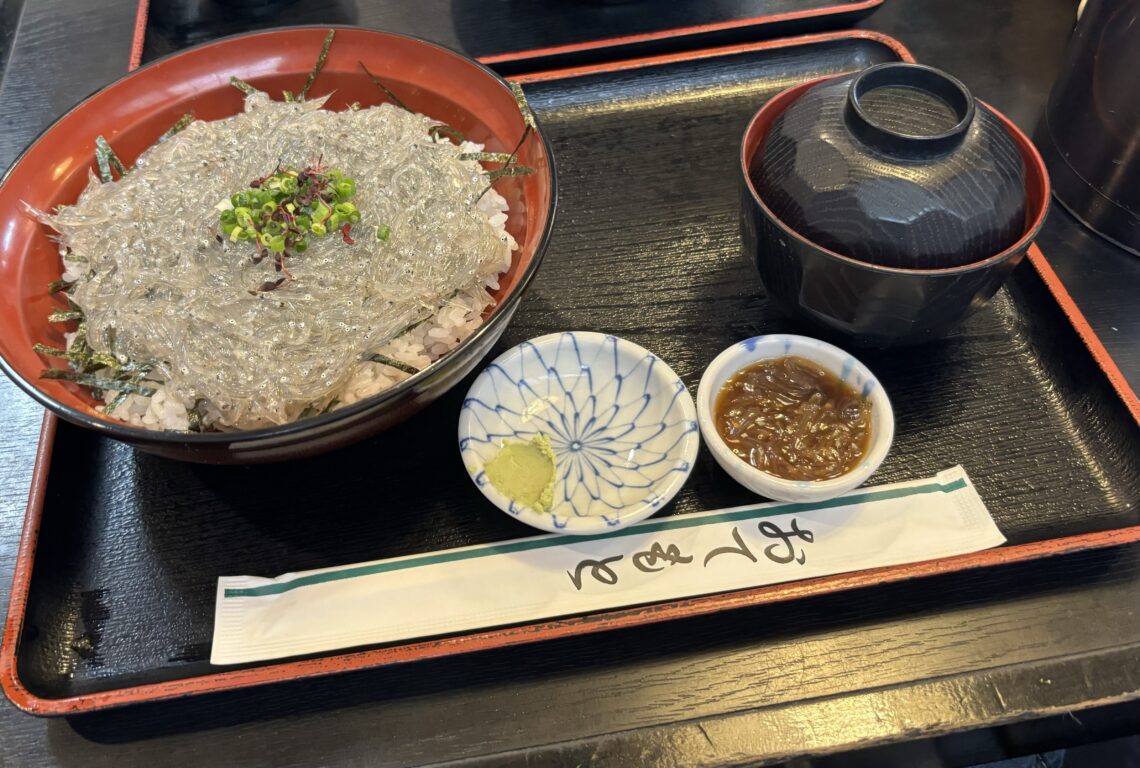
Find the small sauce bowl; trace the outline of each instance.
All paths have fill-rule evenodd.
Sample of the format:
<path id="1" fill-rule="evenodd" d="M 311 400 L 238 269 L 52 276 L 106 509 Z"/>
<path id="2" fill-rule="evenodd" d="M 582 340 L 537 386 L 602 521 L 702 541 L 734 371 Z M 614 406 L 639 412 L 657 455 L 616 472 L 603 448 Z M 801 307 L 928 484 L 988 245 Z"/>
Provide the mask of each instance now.
<path id="1" fill-rule="evenodd" d="M 718 355 L 706 369 L 700 381 L 696 399 L 698 422 L 706 444 L 721 467 L 735 480 L 753 492 L 774 500 L 794 502 L 810 502 L 832 498 L 858 487 L 874 473 L 888 453 L 894 434 L 894 418 L 891 404 L 881 384 L 867 367 L 842 349 L 812 338 L 787 334 L 774 334 L 754 337 L 735 344 Z M 758 469 L 732 451 L 717 430 L 715 412 L 717 398 L 728 379 L 743 368 L 761 361 L 778 359 L 787 356 L 798 356 L 816 363 L 853 388 L 871 402 L 871 434 L 868 449 L 857 465 L 846 474 L 827 480 L 790 480 Z"/>
<path id="2" fill-rule="evenodd" d="M 500 355 L 475 379 L 464 401 L 459 420 L 459 447 L 465 468 L 480 491 L 499 508 L 528 525 L 554 533 L 590 535 L 608 532 L 644 519 L 661 510 L 680 491 L 696 462 L 700 442 L 693 401 L 683 382 L 664 361 L 638 345 L 615 336 L 589 332 L 563 332 L 532 339 Z M 555 462 L 550 508 L 540 511 L 516 502 L 494 486 L 485 468 L 508 443 L 528 442 L 541 433 L 548 438 Z"/>

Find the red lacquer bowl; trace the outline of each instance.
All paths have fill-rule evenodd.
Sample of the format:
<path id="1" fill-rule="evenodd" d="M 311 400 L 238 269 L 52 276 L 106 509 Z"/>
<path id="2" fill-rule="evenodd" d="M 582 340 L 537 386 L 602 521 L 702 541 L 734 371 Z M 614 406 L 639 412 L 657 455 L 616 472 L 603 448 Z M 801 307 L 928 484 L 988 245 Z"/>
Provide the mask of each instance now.
<path id="1" fill-rule="evenodd" d="M 249 463 L 281 460 L 319 453 L 367 437 L 409 417 L 453 386 L 482 359 L 505 329 L 541 259 L 552 228 L 556 204 L 556 174 L 550 146 L 540 131 L 525 143 L 518 161 L 538 170 L 533 175 L 502 178 L 495 185 L 511 204 L 507 227 L 520 245 L 483 326 L 439 362 L 384 392 L 336 412 L 280 426 L 232 433 L 183 434 L 147 431 L 101 416 L 88 392 L 73 383 L 39 379 L 40 371 L 50 363 L 32 350 L 37 342 L 61 348 L 63 327 L 46 322 L 47 315 L 62 302 L 46 289 L 61 273 L 61 263 L 48 229 L 25 215 L 23 202 L 43 210 L 75 202 L 92 168 L 95 137 L 103 134 L 128 165 L 186 112 L 192 111 L 199 120 L 218 119 L 241 111 L 243 95 L 228 83 L 233 75 L 273 94 L 300 90 L 312 68 L 328 29 L 323 27 L 281 29 L 225 39 L 181 52 L 149 65 L 108 86 L 69 111 L 25 151 L 0 184 L 0 365 L 20 387 L 62 418 L 147 451 L 178 459 L 215 463 Z M 310 97 L 333 93 L 325 108 L 342 109 L 356 100 L 368 106 L 385 100 L 359 67 L 360 61 L 413 110 L 450 124 L 491 151 L 511 151 L 523 133 L 524 122 L 507 83 L 483 66 L 446 48 L 407 36 L 350 28 L 339 28 L 324 68 L 311 89 Z"/>

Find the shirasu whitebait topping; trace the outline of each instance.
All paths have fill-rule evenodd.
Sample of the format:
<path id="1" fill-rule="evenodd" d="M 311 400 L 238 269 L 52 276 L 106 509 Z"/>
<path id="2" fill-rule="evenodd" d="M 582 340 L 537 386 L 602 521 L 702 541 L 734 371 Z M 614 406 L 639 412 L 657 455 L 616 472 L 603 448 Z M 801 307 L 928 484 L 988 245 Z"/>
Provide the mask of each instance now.
<path id="1" fill-rule="evenodd" d="M 59 234 L 66 279 L 78 281 L 70 297 L 84 312 L 88 342 L 94 351 L 155 366 L 155 377 L 165 381 L 166 398 L 187 406 L 206 401 L 219 427 L 243 427 L 291 421 L 308 408 L 325 406 L 347 385 L 362 362 L 413 326 L 431 319 L 457 295 L 481 291 L 507 265 L 514 242 L 503 230 L 505 201 L 492 190 L 480 162 L 460 156 L 474 147 L 431 137 L 432 119 L 388 105 L 338 112 L 323 109 L 323 99 L 287 103 L 257 93 L 247 96 L 244 113 L 218 121 L 197 121 L 142 154 L 129 174 L 109 184 L 93 180 L 76 204 L 44 218 Z M 255 263 L 253 244 L 220 238 L 217 203 L 279 168 L 319 165 L 338 169 L 357 182 L 353 202 L 360 213 L 350 244 L 338 236 L 312 238 L 306 251 L 287 260 L 294 279 L 278 290 L 254 294 L 249 289 L 280 277 L 271 258 Z"/>

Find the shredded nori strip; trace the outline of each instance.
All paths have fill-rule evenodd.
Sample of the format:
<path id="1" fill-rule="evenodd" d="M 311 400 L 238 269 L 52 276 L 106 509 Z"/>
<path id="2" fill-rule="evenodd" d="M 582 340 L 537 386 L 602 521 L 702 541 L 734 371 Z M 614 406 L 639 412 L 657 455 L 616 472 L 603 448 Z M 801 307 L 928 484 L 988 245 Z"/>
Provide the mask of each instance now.
<path id="1" fill-rule="evenodd" d="M 183 130 L 193 122 L 195 118 L 193 112 L 187 112 L 158 138 L 156 143 L 161 143 L 165 141 Z"/>
<path id="2" fill-rule="evenodd" d="M 511 163 L 514 157 L 511 153 L 493 152 L 469 152 L 459 154 L 459 160 L 476 160 L 482 162 L 505 163 Z"/>
<path id="3" fill-rule="evenodd" d="M 518 153 L 533 129 L 530 125 L 527 125 L 515 147 L 510 154 L 511 159 L 507 164 L 512 164 L 516 162 Z"/>
<path id="4" fill-rule="evenodd" d="M 230 80 L 230 84 L 247 95 L 253 95 L 260 92 L 258 89 L 246 82 L 240 79 L 235 76 L 231 76 Z"/>
<path id="5" fill-rule="evenodd" d="M 153 396 L 156 390 L 133 381 L 124 381 L 66 369 L 58 369 L 50 368 L 41 371 L 41 378 L 52 380 L 67 380 L 97 390 L 112 390 L 145 396 Z"/>
<path id="6" fill-rule="evenodd" d="M 197 399 L 192 409 L 188 409 L 187 413 L 189 424 L 189 430 L 195 432 L 202 432 L 204 426 L 203 421 L 205 414 L 206 401 L 203 399 Z M 109 413 L 110 409 L 105 411 Z"/>
<path id="7" fill-rule="evenodd" d="M 300 419 L 313 417 L 328 414 L 336 406 L 340 403 L 340 399 L 334 398 L 326 405 L 319 409 L 312 405 L 309 405 L 300 412 L 297 418 Z"/>
<path id="8" fill-rule="evenodd" d="M 141 365 L 130 361 L 122 363 L 112 354 L 97 352 L 87 342 L 86 327 L 81 310 L 71 310 L 69 314 L 79 314 L 79 325 L 68 349 L 61 349 L 38 343 L 33 345 L 33 350 L 39 354 L 67 359 L 71 370 L 49 368 L 41 372 L 41 378 L 70 380 L 92 388 L 93 397 L 101 398 L 104 390 L 120 390 L 126 393 L 114 398 L 105 410 L 107 414 L 125 399 L 126 394 L 141 394 L 149 396 L 155 391 L 141 385 L 142 379 L 153 370 L 153 366 L 145 364 Z M 114 373 L 113 378 L 97 377 L 93 373 L 102 369 L 111 369 Z"/>
<path id="9" fill-rule="evenodd" d="M 309 76 L 304 86 L 297 96 L 297 101 L 304 101 L 309 90 L 325 64 L 330 48 L 335 36 L 335 30 L 330 29 L 326 36 L 314 67 Z"/>
<path id="10" fill-rule="evenodd" d="M 41 343 L 37 343 L 33 345 L 33 350 L 39 354 L 50 356 L 67 358 L 70 354 L 65 350 L 48 346 Z"/>
<path id="11" fill-rule="evenodd" d="M 77 283 L 73 281 L 68 281 L 61 278 L 56 280 L 49 284 L 48 289 L 51 294 L 62 292 L 69 292 Z"/>
<path id="12" fill-rule="evenodd" d="M 413 112 L 399 97 L 382 83 L 376 76 L 372 74 L 362 62 L 357 62 L 366 75 L 374 85 L 387 95 L 395 105 L 404 110 L 409 112 Z"/>
<path id="13" fill-rule="evenodd" d="M 528 175 L 536 172 L 533 167 L 521 165 L 509 165 L 504 167 L 486 172 L 489 180 L 493 181 L 506 176 L 513 176 Z"/>
<path id="14" fill-rule="evenodd" d="M 429 127 L 429 134 L 434 141 L 439 142 L 441 134 L 450 136 L 459 143 L 466 141 L 465 135 L 460 131 L 451 126 L 444 124 L 440 124 Z"/>
<path id="15" fill-rule="evenodd" d="M 96 149 L 95 156 L 101 180 L 106 183 L 113 180 L 112 169 L 118 172 L 120 177 L 124 176 L 127 172 L 126 168 L 114 152 L 105 138 L 101 135 L 96 137 Z"/>
<path id="16" fill-rule="evenodd" d="M 382 364 L 396 369 L 409 374 L 415 374 L 419 372 L 419 369 L 401 361 L 393 359 L 375 352 L 367 358 L 371 362 Z"/>
<path id="17" fill-rule="evenodd" d="M 494 182 L 503 177 L 528 175 L 534 173 L 535 169 L 531 167 L 522 165 L 508 164 L 501 168 L 489 171 L 485 171 L 489 181 L 488 185 L 480 193 L 474 200 L 473 204 L 477 203 L 486 193 L 492 189 Z"/>
<path id="18" fill-rule="evenodd" d="M 511 81 L 508 84 L 515 98 L 521 116 L 523 117 L 525 128 L 519 140 L 511 154 L 512 160 L 509 162 L 513 163 L 516 156 L 529 135 L 533 131 L 537 131 L 537 124 L 533 113 L 521 87 L 517 82 Z"/>
<path id="19" fill-rule="evenodd" d="M 87 370 L 105 367 L 119 368 L 119 362 L 113 356 L 92 351 L 86 344 L 73 343 L 71 349 L 65 350 L 38 343 L 33 345 L 33 350 L 42 355 L 63 358 L 69 360 L 73 367 L 79 370 Z"/>
<path id="20" fill-rule="evenodd" d="M 537 124 L 535 118 L 524 93 L 521 87 L 517 82 L 509 81 L 508 84 L 514 96 L 521 114 L 527 127 L 533 130 L 537 130 Z"/>
<path id="21" fill-rule="evenodd" d="M 130 394 L 129 392 L 123 391 L 119 391 L 114 398 L 107 402 L 103 409 L 105 414 L 109 415 L 123 403 Z"/>
<path id="22" fill-rule="evenodd" d="M 108 183 L 113 181 L 108 152 L 104 150 L 105 141 L 100 145 L 100 136 L 96 141 L 96 147 L 95 156 L 100 178 L 103 183 Z"/>
<path id="23" fill-rule="evenodd" d="M 153 369 L 153 365 L 145 364 L 141 365 L 129 362 L 117 368 L 113 379 L 115 385 L 100 385 L 103 389 L 118 390 L 118 394 L 104 405 L 104 413 L 110 415 L 123 403 L 129 394 L 137 394 L 148 396 L 144 390 L 150 390 L 151 395 L 156 391 L 142 385 L 145 378 Z M 113 361 L 106 366 L 102 365 L 94 365 L 96 369 L 103 367 L 116 367 L 117 361 Z M 94 389 L 94 394 L 98 397 L 102 397 L 101 389 Z M 72 349 L 79 345 L 73 342 Z M 96 362 L 94 355 L 91 362 Z M 81 339 L 77 336 L 76 343 Z M 121 383 L 128 386 L 119 386 Z"/>
<path id="24" fill-rule="evenodd" d="M 52 323 L 76 321 L 82 320 L 84 316 L 82 311 L 56 309 L 48 316 L 48 321 Z"/>
<path id="25" fill-rule="evenodd" d="M 470 157 L 483 161 L 504 163 L 502 168 L 486 171 L 489 182 L 487 187 L 475 198 L 475 204 L 491 189 L 495 181 L 503 177 L 528 175 L 536 172 L 533 167 L 517 164 L 517 155 L 532 132 L 537 130 L 536 120 L 523 91 L 518 83 L 509 80 L 508 84 L 524 121 L 525 128 L 511 153 L 466 153 L 460 156 L 466 159 Z"/>

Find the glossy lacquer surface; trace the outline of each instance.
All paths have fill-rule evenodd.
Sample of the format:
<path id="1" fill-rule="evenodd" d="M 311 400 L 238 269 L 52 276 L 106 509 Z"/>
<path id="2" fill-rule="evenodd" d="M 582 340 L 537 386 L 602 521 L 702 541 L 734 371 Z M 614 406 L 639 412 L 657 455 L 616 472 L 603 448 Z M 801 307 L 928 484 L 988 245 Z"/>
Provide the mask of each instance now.
<path id="1" fill-rule="evenodd" d="M 1003 123 L 988 107 L 977 105 L 960 81 L 920 64 L 885 64 L 854 76 L 833 79 L 810 88 L 775 117 L 748 171 L 760 196 L 785 224 L 820 246 L 867 264 L 916 269 L 942 269 L 981 261 L 1011 247 L 1023 233 L 1026 220 L 1025 166 L 1020 151 Z"/>
<path id="2" fill-rule="evenodd" d="M 173 0 L 150 5 L 142 54 L 145 61 L 220 36 L 295 24 L 348 24 L 377 29 L 393 29 L 428 38 L 485 60 L 503 73 L 570 64 L 657 52 L 684 46 L 708 45 L 845 27 L 882 5 L 883 0 L 716 0 L 667 3 L 624 0 L 559 0 L 538 3 L 515 0 L 422 0 L 413 4 L 397 0 L 302 2 L 294 0 L 247 0 L 225 3 L 208 0 Z"/>
<path id="3" fill-rule="evenodd" d="M 409 422 L 355 448 L 301 463 L 272 468 L 195 467 L 163 461 L 61 426 L 50 471 L 70 482 L 49 484 L 17 672 L 29 692 L 47 703 L 72 697 L 80 708 L 136 697 L 190 693 L 196 685 L 227 685 L 207 663 L 216 575 L 241 572 L 278 573 L 511 538 L 530 532 L 485 502 L 464 473 L 452 436 L 463 393 L 459 388 Z M 570 178 L 548 262 L 535 283 L 535 299 L 516 316 L 504 344 L 556 331 L 568 325 L 626 336 L 668 361 L 690 388 L 716 353 L 735 341 L 769 332 L 802 331 L 763 299 L 736 235 L 738 138 L 754 108 L 788 80 L 891 58 L 898 54 L 875 40 L 841 39 L 593 74 L 535 78 L 526 87 Z M 964 463 L 1004 532 L 1014 545 L 1138 523 L 1140 435 L 1124 408 L 1033 271 L 1025 270 L 1011 287 L 949 339 L 903 356 L 891 353 L 859 354 L 895 401 L 895 446 L 872 482 L 918 477 Z M 241 685 L 299 674 L 323 674 L 376 660 L 397 660 L 464 647 L 459 637 L 404 653 L 395 648 L 235 671 Z M 703 451 L 691 479 L 664 514 L 738 505 L 755 498 L 734 484 Z M 690 152 L 709 159 L 707 172 L 677 178 Z M 537 637 L 592 630 L 590 619 Z M 638 179 L 638 186 L 593 183 L 620 174 Z M 742 85 L 727 93 L 709 85 L 720 75 Z M 631 614 L 633 622 L 654 620 L 654 609 Z M 82 519 L 64 516 L 68 509 L 84 509 Z M 525 641 L 526 627 L 505 637 Z"/>
<path id="4" fill-rule="evenodd" d="M 741 176 L 740 211 L 742 246 L 747 257 L 754 263 L 770 297 L 784 309 L 822 329 L 843 334 L 851 344 L 884 348 L 930 342 L 951 333 L 972 313 L 984 306 L 1017 266 L 1043 224 L 1049 205 L 1049 182 L 1042 161 L 1032 143 L 1009 120 L 995 113 L 993 117 L 1009 135 L 1024 168 L 1024 215 L 1017 240 L 1004 249 L 959 266 L 927 269 L 883 266 L 847 256 L 809 239 L 776 215 L 755 182 L 755 170 L 768 137 L 785 111 L 817 86 L 810 83 L 788 89 L 769 101 L 750 122 L 743 137 L 740 159 Z M 834 215 L 864 230 L 882 229 L 864 217 L 857 225 L 852 223 L 860 214 L 838 205 Z M 874 201 L 875 178 L 856 193 Z M 802 192 L 808 186 L 789 177 L 787 185 Z M 795 200 L 791 195 L 775 195 L 776 202 Z M 805 160 L 805 166 L 824 168 L 809 160 Z M 901 217 L 906 218 L 907 208 L 902 203 Z"/>

